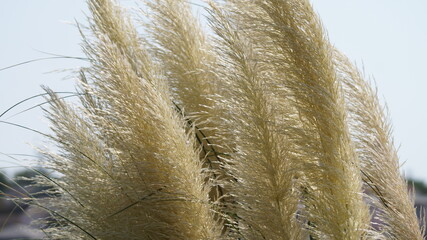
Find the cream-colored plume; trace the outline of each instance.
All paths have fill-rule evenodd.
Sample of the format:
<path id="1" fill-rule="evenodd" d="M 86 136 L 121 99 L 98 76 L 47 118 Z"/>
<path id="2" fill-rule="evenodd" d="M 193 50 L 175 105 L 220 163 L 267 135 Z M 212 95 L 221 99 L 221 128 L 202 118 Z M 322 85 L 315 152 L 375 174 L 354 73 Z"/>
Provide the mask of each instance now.
<path id="1" fill-rule="evenodd" d="M 214 76 L 211 72 L 210 65 L 214 61 L 214 57 L 210 52 L 210 47 L 198 21 L 193 17 L 189 3 L 183 0 L 153 0 L 146 3 L 150 9 L 149 14 L 152 23 L 148 25 L 148 30 L 154 41 L 154 52 L 161 62 L 175 100 L 177 104 L 185 108 L 183 109 L 187 115 L 192 116 L 193 120 L 197 116 L 202 116 L 196 120 L 206 125 L 208 116 L 203 116 L 213 106 L 212 97 L 214 91 L 215 81 Z"/>
<path id="2" fill-rule="evenodd" d="M 366 238 L 369 230 L 369 214 L 367 206 L 363 200 L 360 170 L 360 165 L 354 151 L 350 137 L 346 116 L 344 100 L 335 71 L 332 59 L 332 50 L 319 21 L 308 1 L 283 0 L 266 0 L 244 1 L 235 0 L 236 8 L 247 10 L 237 14 L 254 23 L 251 32 L 258 31 L 257 36 L 268 35 L 276 53 L 271 60 L 276 67 L 282 74 L 282 86 L 292 94 L 286 98 L 294 102 L 300 117 L 300 131 L 294 131 L 294 137 L 298 145 L 296 152 L 303 167 L 301 170 L 304 181 L 303 187 L 304 191 L 302 213 L 307 219 L 307 224 L 312 236 L 316 239 L 361 239 Z M 265 25 L 268 32 L 258 26 Z M 269 47 L 266 51 L 273 49 Z"/>
<path id="3" fill-rule="evenodd" d="M 424 235 L 423 231 L 418 225 L 418 221 L 413 202 L 408 193 L 407 183 L 400 174 L 399 161 L 396 149 L 395 149 L 391 135 L 391 127 L 386 117 L 375 92 L 363 78 L 360 73 L 350 62 L 345 56 L 338 52 L 336 54 L 337 68 L 345 89 L 348 110 L 352 133 L 359 157 L 361 161 L 363 177 L 367 185 L 368 190 L 374 194 L 376 198 L 375 206 L 379 209 L 379 215 L 375 221 L 379 221 L 378 226 L 383 232 L 386 239 L 414 239 L 422 240 Z"/>
<path id="4" fill-rule="evenodd" d="M 88 0 L 91 16 L 88 36 L 83 34 L 83 47 L 90 64 L 81 70 L 78 87 L 81 101 L 76 105 L 66 103 L 49 90 L 51 109 L 45 112 L 52 125 L 51 140 L 56 143 L 58 151 L 45 151 L 42 163 L 60 174 L 53 187 L 46 190 L 50 197 L 31 203 L 49 210 L 55 221 L 45 229 L 48 239 L 168 239 L 199 240 L 205 239 L 300 240 L 422 239 L 423 231 L 420 227 L 404 181 L 400 175 L 397 154 L 391 139 L 390 129 L 374 92 L 350 63 L 332 47 L 308 0 L 226 0 L 209 4 L 209 39 L 192 14 L 191 2 L 183 0 L 144 0 L 149 18 L 143 20 L 143 35 L 137 31 L 126 12 L 113 0 Z M 370 208 L 377 208 L 379 223 L 371 222 Z M 40 183 L 52 185 L 52 181 L 39 179 Z"/>
<path id="5" fill-rule="evenodd" d="M 83 107 L 75 110 L 54 98 L 51 110 L 48 115 L 52 122 L 55 134 L 54 138 L 62 150 L 58 156 L 50 154 L 48 159 L 55 169 L 64 176 L 62 180 L 66 188 L 80 203 L 70 203 L 67 195 L 57 201 L 53 208 L 64 218 L 59 222 L 74 223 L 51 229 L 53 233 L 61 238 L 72 239 L 84 238 L 109 239 L 218 239 L 222 229 L 214 218 L 213 208 L 208 197 L 209 187 L 205 182 L 206 177 L 199 159 L 199 150 L 193 138 L 195 132 L 186 130 L 186 123 L 182 116 L 175 110 L 169 96 L 167 84 L 156 73 L 160 72 L 141 46 L 130 21 L 123 11 L 111 0 L 90 0 L 89 5 L 94 16 L 91 25 L 95 40 L 86 39 L 84 47 L 91 64 L 85 71 L 87 76 L 83 75 L 82 88 L 86 96 L 81 98 Z"/>
<path id="6" fill-rule="evenodd" d="M 286 121 L 290 112 L 279 108 L 281 100 L 275 91 L 273 85 L 270 81 L 271 71 L 264 63 L 258 60 L 260 49 L 254 49 L 250 42 L 238 32 L 227 14 L 211 4 L 213 9 L 210 21 L 212 27 L 217 37 L 216 47 L 222 69 L 218 69 L 217 73 L 223 87 L 218 100 L 223 104 L 227 113 L 222 128 L 229 130 L 228 140 L 232 142 L 234 150 L 228 159 L 228 169 L 235 180 L 230 183 L 230 190 L 237 204 L 229 208 L 230 211 L 234 210 L 238 218 L 233 219 L 238 229 L 236 237 L 246 239 L 301 239 L 301 226 L 297 221 L 298 194 L 294 191 L 293 184 L 294 173 L 291 150 L 287 136 L 280 132 L 278 126 Z"/>
<path id="7" fill-rule="evenodd" d="M 210 50 L 210 46 L 198 21 L 192 16 L 190 4 L 183 0 L 146 0 L 146 4 L 149 8 L 149 15 L 150 23 L 145 25 L 152 39 L 153 51 L 162 65 L 173 96 L 173 100 L 178 110 L 186 116 L 189 122 L 196 129 L 196 138 L 202 149 L 201 154 L 201 160 L 211 173 L 211 180 L 216 186 L 210 194 L 211 198 L 215 202 L 225 195 L 225 190 L 216 181 L 225 178 L 225 172 L 220 168 L 221 162 L 219 155 L 223 148 L 219 146 L 225 144 L 217 137 L 217 128 L 213 122 L 219 116 L 215 111 L 213 99 L 217 82 L 211 68 L 215 58 Z"/>

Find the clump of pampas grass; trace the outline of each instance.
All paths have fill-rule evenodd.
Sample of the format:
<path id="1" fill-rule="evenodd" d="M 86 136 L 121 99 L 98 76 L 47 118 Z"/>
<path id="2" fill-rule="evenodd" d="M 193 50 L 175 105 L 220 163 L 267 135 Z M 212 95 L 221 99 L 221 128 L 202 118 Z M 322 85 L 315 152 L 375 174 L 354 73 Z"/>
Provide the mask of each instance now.
<path id="1" fill-rule="evenodd" d="M 319 20 L 308 0 L 230 0 L 206 3 L 208 27 L 203 27 L 193 15 L 191 4 L 183 0 L 145 0 L 146 17 L 142 19 L 143 33 L 138 32 L 128 13 L 112 0 L 88 0 L 91 15 L 88 28 L 81 27 L 83 48 L 91 65 L 81 69 L 78 85 L 81 104 L 73 105 L 62 100 L 46 87 L 51 105 L 46 114 L 52 125 L 53 134 L 48 137 L 60 148 L 58 152 L 44 150 L 42 164 L 62 175 L 54 184 L 48 178 L 37 178 L 40 184 L 54 185 L 48 190 L 52 197 L 31 202 L 51 213 L 50 224 L 44 230 L 47 239 L 330 239 L 338 240 L 349 239 L 423 239 L 424 232 L 418 220 L 404 180 L 399 174 L 399 165 L 388 123 L 375 93 L 356 68 L 330 44 Z M 380 222 L 372 225 L 370 207 L 377 209 Z"/>

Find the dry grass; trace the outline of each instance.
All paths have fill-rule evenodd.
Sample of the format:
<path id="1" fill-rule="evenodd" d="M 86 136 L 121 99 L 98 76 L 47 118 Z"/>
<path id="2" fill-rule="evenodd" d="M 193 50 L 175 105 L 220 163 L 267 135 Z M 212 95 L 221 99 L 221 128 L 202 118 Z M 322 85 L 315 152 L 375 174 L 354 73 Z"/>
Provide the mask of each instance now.
<path id="1" fill-rule="evenodd" d="M 192 12 L 192 6 L 185 0 L 145 0 L 149 17 L 143 20 L 144 34 L 138 33 L 130 16 L 114 0 L 88 0 L 91 15 L 89 28 L 82 28 L 83 48 L 91 65 L 81 70 L 78 86 L 81 103 L 77 106 L 67 103 L 46 87 L 52 107 L 45 112 L 52 125 L 53 134 L 49 138 L 59 146 L 60 152 L 44 151 L 43 165 L 60 173 L 62 177 L 53 183 L 49 179 L 38 178 L 39 183 L 53 185 L 47 192 L 53 196 L 33 203 L 48 210 L 54 217 L 46 231 L 46 238 L 59 239 L 336 239 L 423 239 L 423 234 L 404 180 L 400 175 L 397 154 L 393 145 L 390 129 L 375 93 L 354 66 L 331 45 L 308 0 L 233 0 L 209 2 L 207 6 L 209 29 L 206 34 Z M 381 221 L 378 229 L 371 225 L 369 207 L 379 208 Z M 374 196 L 367 196 L 366 188 L 373 192 Z"/>

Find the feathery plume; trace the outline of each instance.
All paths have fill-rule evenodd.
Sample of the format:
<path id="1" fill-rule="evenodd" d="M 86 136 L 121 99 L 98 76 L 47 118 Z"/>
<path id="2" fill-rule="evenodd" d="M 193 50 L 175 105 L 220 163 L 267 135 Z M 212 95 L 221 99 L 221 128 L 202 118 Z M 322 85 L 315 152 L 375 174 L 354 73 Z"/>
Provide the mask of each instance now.
<path id="1" fill-rule="evenodd" d="M 214 92 L 215 79 L 209 68 L 215 57 L 209 51 L 209 45 L 197 19 L 193 17 L 189 3 L 183 0 L 155 0 L 151 1 L 146 1 L 146 5 L 151 9 L 149 17 L 151 21 L 147 28 L 155 43 L 154 52 L 164 68 L 175 101 L 181 106 L 185 106 L 184 112 L 188 115 L 200 116 L 207 112 L 213 104 L 211 98 Z M 198 122 L 206 123 L 208 115 L 204 117 L 197 118 Z"/>
<path id="2" fill-rule="evenodd" d="M 330 45 L 326 38 L 319 21 L 308 1 L 297 1 L 261 0 L 253 1 L 255 6 L 269 18 L 259 18 L 249 9 L 243 6 L 249 2 L 235 0 L 239 7 L 249 11 L 241 14 L 245 18 L 267 26 L 271 31 L 266 32 L 258 27 L 259 35 L 268 35 L 276 46 L 276 65 L 283 74 L 283 86 L 291 92 L 291 97 L 300 114 L 302 131 L 298 144 L 300 149 L 300 161 L 304 163 L 303 175 L 306 181 L 305 185 L 304 212 L 309 222 L 308 227 L 315 239 L 360 239 L 366 237 L 369 227 L 369 215 L 367 207 L 362 198 L 361 186 L 360 167 L 350 140 L 343 97 L 331 58 L 332 52 Z"/>
<path id="3" fill-rule="evenodd" d="M 219 146 L 224 144 L 217 136 L 216 127 L 213 123 L 213 119 L 218 117 L 218 113 L 214 113 L 215 108 L 213 108 L 214 103 L 213 99 L 217 80 L 212 72 L 211 67 L 216 57 L 210 51 L 210 45 L 201 29 L 199 22 L 193 17 L 189 3 L 183 0 L 156 0 L 150 1 L 146 0 L 146 4 L 150 10 L 149 18 L 152 20 L 149 24 L 145 24 L 152 39 L 154 54 L 162 65 L 173 96 L 173 100 L 179 110 L 184 112 L 190 123 L 196 127 L 196 137 L 202 148 L 201 154 L 201 158 L 207 168 L 209 168 L 212 175 L 211 180 L 217 182 L 225 178 L 225 172 L 220 168 L 221 162 L 218 155 L 222 148 Z M 217 185 L 210 194 L 213 201 L 220 199 L 225 195 L 225 190 L 217 183 L 213 183 Z"/>
<path id="4" fill-rule="evenodd" d="M 59 231 L 55 231 L 55 227 L 51 229 L 51 233 L 69 232 L 62 238 L 128 239 L 217 239 L 222 230 L 214 218 L 213 207 L 208 198 L 209 185 L 205 184 L 206 175 L 199 160 L 199 151 L 193 139 L 193 131 L 186 131 L 186 123 L 182 116 L 173 108 L 167 86 L 159 76 L 155 65 L 137 41 L 135 31 L 125 15 L 113 1 L 90 0 L 89 4 L 94 16 L 91 27 L 97 40 L 91 41 L 86 38 L 85 47 L 91 66 L 86 69 L 88 80 L 82 75 L 82 88 L 86 96 L 81 98 L 83 109 L 72 110 L 59 100 L 55 100 L 48 115 L 53 125 L 54 138 L 63 151 L 58 155 L 47 154 L 48 160 L 60 174 L 64 175 L 62 180 L 68 190 L 81 204 L 69 204 L 64 202 L 68 197 L 53 200 L 56 204 L 58 214 L 73 223 L 58 227 Z"/>
<path id="5" fill-rule="evenodd" d="M 62 175 L 48 191 L 51 197 L 31 202 L 35 205 L 48 210 L 56 220 L 45 229 L 47 237 L 55 239 L 350 239 L 422 239 L 424 232 L 419 226 L 411 200 L 406 192 L 406 184 L 399 173 L 397 154 L 390 136 L 391 131 L 375 94 L 352 65 L 331 46 L 308 0 L 225 0 L 223 6 L 210 2 L 210 22 L 214 42 L 208 41 L 196 19 L 192 16 L 190 4 L 183 0 L 144 0 L 151 12 L 151 22 L 144 24 L 148 39 L 142 39 L 125 11 L 113 0 L 87 0 L 93 17 L 89 21 L 91 34 L 83 37 L 83 49 L 90 65 L 81 70 L 79 78 L 79 106 L 68 104 L 46 88 L 51 108 L 45 113 L 52 124 L 53 134 L 49 136 L 59 150 L 56 154 L 45 150 L 43 164 Z M 380 230 L 371 225 L 368 205 L 379 208 Z M 363 182 L 376 194 L 376 201 L 364 201 Z M 38 183 L 52 185 L 49 179 L 40 178 Z"/>
<path id="6" fill-rule="evenodd" d="M 231 183 L 230 190 L 236 200 L 235 212 L 237 216 L 238 232 L 244 239 L 301 239 L 301 226 L 296 219 L 298 196 L 294 191 L 293 182 L 294 177 L 291 151 L 287 137 L 278 130 L 278 121 L 285 122 L 289 112 L 279 111 L 278 107 L 281 100 L 277 96 L 270 81 L 271 73 L 270 69 L 257 59 L 261 49 L 254 49 L 252 44 L 240 34 L 229 20 L 229 16 L 211 3 L 212 13 L 210 20 L 211 25 L 218 39 L 216 48 L 223 67 L 217 71 L 218 77 L 222 82 L 224 89 L 220 94 L 221 101 L 229 110 L 222 129 L 230 129 L 228 140 L 234 142 L 234 152 L 230 154 L 227 167 L 236 181 Z"/>
<path id="7" fill-rule="evenodd" d="M 364 180 L 370 189 L 375 194 L 377 198 L 375 206 L 380 210 L 380 226 L 387 240 L 388 239 L 423 239 L 424 233 L 422 229 L 418 226 L 418 221 L 413 203 L 408 194 L 407 183 L 400 174 L 398 156 L 391 135 L 391 127 L 386 117 L 375 92 L 363 78 L 360 73 L 347 58 L 340 53 L 336 52 L 337 69 L 345 90 L 347 101 L 351 131 L 359 157 L 361 161 Z"/>

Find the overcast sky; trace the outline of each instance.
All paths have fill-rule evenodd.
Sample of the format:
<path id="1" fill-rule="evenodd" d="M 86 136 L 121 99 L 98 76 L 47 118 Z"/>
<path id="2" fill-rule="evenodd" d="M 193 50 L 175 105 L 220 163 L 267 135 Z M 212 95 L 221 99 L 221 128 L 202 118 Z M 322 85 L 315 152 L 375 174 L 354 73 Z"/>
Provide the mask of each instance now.
<path id="1" fill-rule="evenodd" d="M 380 98 L 387 102 L 394 129 L 395 142 L 400 148 L 400 158 L 407 175 L 427 181 L 427 93 L 426 68 L 427 44 L 427 0 L 409 0 L 405 1 L 391 0 L 355 0 L 351 1 L 333 0 L 313 0 L 314 8 L 320 15 L 332 43 L 359 66 L 364 68 L 366 75 L 376 80 Z M 79 48 L 80 37 L 73 23 L 77 20 L 84 23 L 86 8 L 84 0 L 0 0 L 0 28 L 2 36 L 0 40 L 0 68 L 28 60 L 50 56 L 40 52 L 46 52 L 79 57 L 83 56 Z M 56 70 L 76 69 L 84 63 L 77 60 L 52 59 L 33 63 L 0 71 L 0 113 L 21 100 L 42 92 L 40 85 L 47 85 L 58 91 L 74 91 L 73 79 L 63 79 L 71 72 L 51 72 Z M 41 146 L 43 138 L 26 130 L 0 123 L 0 152 L 7 153 L 35 154 L 30 145 Z M 47 131 L 46 123 L 40 110 L 34 109 L 10 118 L 12 115 L 44 101 L 40 97 L 17 108 L 0 118 L 0 120 L 9 121 L 43 131 Z M 1 166 L 7 166 L 8 157 L 0 156 Z M 127 3 L 132 1 L 121 1 Z"/>

